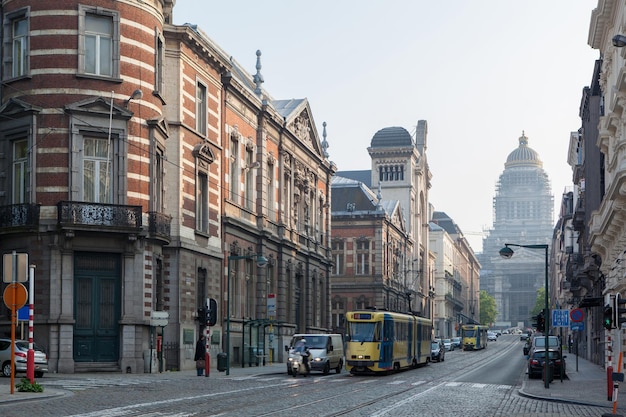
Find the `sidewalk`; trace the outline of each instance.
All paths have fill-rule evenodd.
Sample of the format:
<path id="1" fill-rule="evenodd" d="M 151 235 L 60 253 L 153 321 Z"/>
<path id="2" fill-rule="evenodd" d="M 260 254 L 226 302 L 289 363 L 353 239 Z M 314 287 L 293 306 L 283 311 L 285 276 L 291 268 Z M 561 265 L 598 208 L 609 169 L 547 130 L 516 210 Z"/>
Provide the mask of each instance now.
<path id="1" fill-rule="evenodd" d="M 603 367 L 598 365 L 572 354 L 567 354 L 567 377 L 561 382 L 560 378 L 555 378 L 546 389 L 544 379 L 524 379 L 520 393 L 524 396 L 546 400 L 604 407 L 612 407 L 614 402 L 608 401 L 607 376 L 606 371 Z M 619 398 L 624 402 L 624 395 L 618 395 L 618 409 L 626 409 L 626 405 L 619 405 Z M 626 390 L 626 386 L 622 383 L 621 388 Z"/>
<path id="2" fill-rule="evenodd" d="M 17 402 L 43 400 L 55 397 L 68 396 L 73 394 L 70 391 L 47 386 L 46 381 L 53 385 L 53 380 L 59 378 L 67 379 L 96 378 L 104 373 L 77 373 L 73 374 L 48 374 L 42 378 L 35 381 L 44 387 L 44 392 L 20 392 L 15 389 L 12 395 L 10 391 L 10 383 L 4 384 L 0 384 L 0 404 L 11 402 Z M 229 369 L 229 374 L 227 377 L 226 372 L 219 372 L 216 368 L 212 368 L 208 377 L 212 379 L 243 377 L 264 374 L 286 374 L 286 363 L 274 363 L 272 364 L 248 367 L 234 366 Z M 190 378 L 196 374 L 196 369 L 182 371 L 145 374 L 133 374 L 134 376 L 141 375 L 157 377 L 160 375 L 167 375 L 168 378 L 182 378 L 186 379 Z M 14 378 L 15 384 L 20 383 L 21 379 L 26 376 L 23 374 L 19 374 Z M 120 373 L 106 373 L 106 375 L 117 375 L 115 376 L 127 375 Z"/>

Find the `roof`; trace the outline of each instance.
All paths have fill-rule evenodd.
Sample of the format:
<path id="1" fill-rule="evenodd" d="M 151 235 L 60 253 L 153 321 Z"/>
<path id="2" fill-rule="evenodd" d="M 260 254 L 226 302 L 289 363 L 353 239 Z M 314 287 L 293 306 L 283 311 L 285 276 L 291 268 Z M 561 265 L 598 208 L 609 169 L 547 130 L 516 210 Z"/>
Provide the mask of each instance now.
<path id="1" fill-rule="evenodd" d="M 518 138 L 519 144 L 518 148 L 511 152 L 508 156 L 505 165 L 506 168 L 513 166 L 531 166 L 542 167 L 543 164 L 539 157 L 538 153 L 534 150 L 528 146 L 528 137 L 525 136 L 524 132 L 522 132 L 522 136 Z"/>
<path id="2" fill-rule="evenodd" d="M 355 170 L 351 171 L 338 171 L 335 175 L 339 177 L 343 177 L 346 179 L 350 179 L 361 182 L 369 188 L 371 188 L 371 170 Z"/>
<path id="3" fill-rule="evenodd" d="M 408 131 L 402 127 L 388 127 L 380 130 L 373 135 L 371 142 L 371 148 L 378 147 L 403 146 L 413 146 L 415 145 Z"/>

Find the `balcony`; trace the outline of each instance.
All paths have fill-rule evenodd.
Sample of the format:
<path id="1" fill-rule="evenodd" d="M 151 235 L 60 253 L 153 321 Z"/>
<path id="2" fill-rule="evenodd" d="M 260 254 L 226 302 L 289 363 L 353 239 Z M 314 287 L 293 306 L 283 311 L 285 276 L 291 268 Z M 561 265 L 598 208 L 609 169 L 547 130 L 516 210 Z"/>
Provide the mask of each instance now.
<path id="1" fill-rule="evenodd" d="M 19 204 L 4 206 L 0 207 L 0 232 L 20 231 L 29 230 L 35 230 L 39 227 L 40 204 L 27 204 Z"/>
<path id="2" fill-rule="evenodd" d="M 574 211 L 572 220 L 572 224 L 575 230 L 579 232 L 584 232 L 586 227 L 585 222 L 585 204 L 584 197 L 581 195 L 578 201 L 578 203 Z"/>
<path id="3" fill-rule="evenodd" d="M 455 311 L 462 311 L 464 307 L 464 305 L 462 301 L 448 293 L 448 294 L 445 295 L 445 300 L 450 303 L 453 304 L 453 307 Z"/>
<path id="4" fill-rule="evenodd" d="M 141 206 L 131 206 L 71 201 L 62 201 L 57 204 L 58 225 L 63 229 L 74 230 L 95 230 L 107 232 L 134 233 L 140 233 L 142 225 L 142 210 Z"/>
<path id="5" fill-rule="evenodd" d="M 163 241 L 170 244 L 171 238 L 171 221 L 172 217 L 168 215 L 162 213 L 156 212 L 148 212 L 148 223 L 149 221 L 148 229 L 149 235 L 151 238 Z"/>
<path id="6" fill-rule="evenodd" d="M 578 253 L 573 253 L 568 256 L 568 259 L 566 265 L 566 271 L 565 275 L 567 281 L 572 281 L 575 276 L 578 272 L 584 265 L 584 258 L 582 254 Z"/>

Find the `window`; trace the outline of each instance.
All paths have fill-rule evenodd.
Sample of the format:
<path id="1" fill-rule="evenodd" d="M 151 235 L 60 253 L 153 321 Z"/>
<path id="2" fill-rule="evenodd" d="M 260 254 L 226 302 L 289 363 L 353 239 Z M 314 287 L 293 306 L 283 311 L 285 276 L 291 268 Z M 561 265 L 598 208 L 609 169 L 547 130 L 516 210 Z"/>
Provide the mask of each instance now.
<path id="1" fill-rule="evenodd" d="M 154 211 L 159 212 L 163 212 L 164 204 L 164 183 L 163 179 L 164 175 L 164 153 L 162 148 L 158 147 L 157 148 L 154 155 L 154 166 L 153 177 L 151 183 L 153 188 L 152 197 L 152 206 Z"/>
<path id="2" fill-rule="evenodd" d="M 335 263 L 334 268 L 334 274 L 339 275 L 343 274 L 344 262 L 344 245 L 343 241 L 332 241 L 332 247 L 333 259 Z"/>
<path id="3" fill-rule="evenodd" d="M 198 231 L 208 233 L 208 221 L 209 213 L 208 204 L 209 192 L 208 177 L 205 172 L 199 172 L 197 178 L 197 185 L 196 208 L 196 227 Z"/>
<path id="4" fill-rule="evenodd" d="M 206 300 L 208 296 L 207 279 L 207 269 L 200 267 L 197 270 L 197 287 L 196 291 L 197 299 L 196 303 L 198 308 L 202 308 L 208 304 Z"/>
<path id="5" fill-rule="evenodd" d="M 84 138 L 83 179 L 83 200 L 87 202 L 104 203 L 112 203 L 111 169 L 110 150 L 110 141 L 106 139 L 94 138 Z"/>
<path id="6" fill-rule="evenodd" d="M 154 87 L 155 93 L 160 95 L 163 91 L 163 70 L 164 48 L 164 40 L 163 35 L 157 32 L 155 42 L 155 76 Z"/>
<path id="7" fill-rule="evenodd" d="M 26 139 L 13 142 L 13 170 L 12 177 L 13 181 L 12 188 L 12 204 L 21 204 L 27 202 L 28 173 L 28 143 Z"/>
<path id="8" fill-rule="evenodd" d="M 404 166 L 400 165 L 395 165 L 391 166 L 379 166 L 379 181 L 404 181 Z"/>
<path id="9" fill-rule="evenodd" d="M 119 44 L 120 40 L 119 27 L 119 15 L 115 12 L 93 7 L 79 6 L 79 16 L 80 20 L 79 25 L 79 72 L 86 75 L 102 77 L 119 77 Z"/>
<path id="10" fill-rule="evenodd" d="M 196 89 L 196 129 L 201 135 L 206 135 L 207 131 L 207 87 L 203 84 L 198 81 Z"/>
<path id="11" fill-rule="evenodd" d="M 369 274 L 369 241 L 363 240 L 357 242 L 356 249 L 356 275 L 364 275 Z"/>
<path id="12" fill-rule="evenodd" d="M 238 150 L 239 142 L 236 136 L 232 134 L 230 144 L 230 174 L 229 178 L 230 186 L 230 199 L 234 202 L 238 202 L 238 190 L 239 186 L 238 165 L 238 160 L 239 154 Z"/>
<path id="13" fill-rule="evenodd" d="M 25 17 L 20 19 L 17 19 L 12 22 L 13 55 L 12 76 L 15 77 L 26 75 L 27 71 L 28 29 L 28 21 Z"/>
<path id="14" fill-rule="evenodd" d="M 155 311 L 164 311 L 165 299 L 164 283 L 163 270 L 163 263 L 162 259 L 158 258 L 156 259 L 155 278 Z"/>
<path id="15" fill-rule="evenodd" d="M 28 75 L 29 71 L 29 9 L 22 9 L 12 13 L 7 14 L 4 18 L 4 50 L 3 57 L 6 62 L 3 73 L 5 78 L 14 78 Z"/>
<path id="16" fill-rule="evenodd" d="M 113 23 L 111 18 L 106 16 L 99 16 L 88 13 L 85 17 L 85 73 L 108 76 L 113 76 L 113 57 L 112 53 L 113 33 Z"/>
<path id="17" fill-rule="evenodd" d="M 267 163 L 267 189 L 266 193 L 267 203 L 267 211 L 269 220 L 276 221 L 275 201 L 274 166 L 272 163 Z"/>
<path id="18" fill-rule="evenodd" d="M 244 181 L 245 179 L 245 189 L 244 204 L 247 209 L 252 210 L 254 201 L 254 175 L 255 171 L 252 167 L 253 163 L 253 153 L 251 148 L 246 148 L 245 163 L 246 167 Z"/>
<path id="19" fill-rule="evenodd" d="M 201 232 L 209 233 L 209 200 L 210 196 L 209 181 L 210 164 L 212 164 L 215 158 L 208 143 L 204 141 L 195 146 L 192 153 L 196 159 L 196 207 L 195 205 L 196 229 Z"/>

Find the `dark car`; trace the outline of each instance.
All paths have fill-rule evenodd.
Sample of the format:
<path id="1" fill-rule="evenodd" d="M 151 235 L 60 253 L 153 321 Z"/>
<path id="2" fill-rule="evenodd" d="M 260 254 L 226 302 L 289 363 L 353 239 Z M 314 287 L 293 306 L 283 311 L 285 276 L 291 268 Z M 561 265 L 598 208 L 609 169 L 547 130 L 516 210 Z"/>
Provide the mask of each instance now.
<path id="1" fill-rule="evenodd" d="M 431 361 L 435 361 L 440 362 L 445 360 L 445 350 L 444 346 L 442 342 L 433 341 L 431 344 Z"/>
<path id="2" fill-rule="evenodd" d="M 541 378 L 543 374 L 546 355 L 545 349 L 535 349 L 530 356 L 528 362 L 528 377 L 532 378 L 536 377 Z M 551 380 L 562 375 L 565 376 L 566 368 L 565 358 L 558 349 L 548 349 L 548 356 Z"/>

